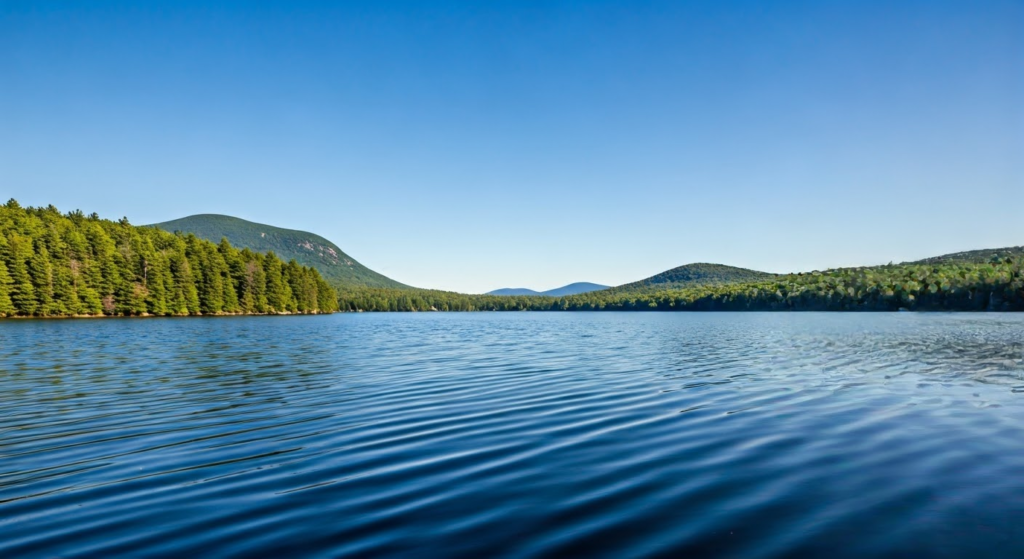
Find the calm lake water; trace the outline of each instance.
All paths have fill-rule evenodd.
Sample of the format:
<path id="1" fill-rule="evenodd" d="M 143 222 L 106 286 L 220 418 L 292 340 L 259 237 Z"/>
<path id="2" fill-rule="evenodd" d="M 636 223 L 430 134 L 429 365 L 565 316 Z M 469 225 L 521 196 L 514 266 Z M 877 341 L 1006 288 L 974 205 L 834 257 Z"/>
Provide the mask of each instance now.
<path id="1" fill-rule="evenodd" d="M 192 319 L 9 321 L 0 323 L 0 557 L 17 556 L 465 556 L 855 556 L 932 557 L 1024 556 L 1024 315 L 928 314 L 830 314 L 481 313 L 475 314 L 400 314 Z"/>

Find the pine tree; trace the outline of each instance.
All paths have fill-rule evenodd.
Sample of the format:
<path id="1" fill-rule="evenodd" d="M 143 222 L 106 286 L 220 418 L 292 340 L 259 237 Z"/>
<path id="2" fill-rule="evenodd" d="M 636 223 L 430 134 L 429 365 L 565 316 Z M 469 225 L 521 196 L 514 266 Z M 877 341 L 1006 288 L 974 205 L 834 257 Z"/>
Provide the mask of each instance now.
<path id="1" fill-rule="evenodd" d="M 155 252 L 146 259 L 145 285 L 147 290 L 147 307 L 149 313 L 157 315 L 165 315 L 170 313 L 168 302 L 168 292 L 172 287 L 169 265 L 163 252 Z"/>
<path id="2" fill-rule="evenodd" d="M 272 254 L 264 255 L 232 247 L 226 240 L 217 245 L 199 239 L 131 225 L 125 218 L 114 223 L 76 210 L 62 215 L 55 207 L 23 208 L 14 199 L 0 207 L 0 316 L 19 315 L 52 316 L 78 314 L 192 314 L 294 312 L 302 308 L 302 312 L 321 312 L 338 307 L 332 291 L 315 270 L 291 262 L 287 266 Z"/>
<path id="3" fill-rule="evenodd" d="M 266 279 L 267 304 L 271 312 L 276 312 L 280 313 L 293 311 L 295 306 L 293 300 L 294 298 L 289 284 L 286 280 L 283 274 L 282 261 L 276 257 L 273 252 L 269 252 L 266 258 L 264 268 Z"/>
<path id="4" fill-rule="evenodd" d="M 15 312 L 15 307 L 10 297 L 10 287 L 14 282 L 8 272 L 7 268 L 2 259 L 0 259 L 0 316 L 12 316 Z"/>
<path id="5" fill-rule="evenodd" d="M 35 291 L 28 268 L 28 261 L 32 256 L 31 239 L 12 233 L 7 242 L 6 263 L 13 282 L 10 291 L 10 296 L 15 307 L 17 314 L 24 315 L 30 315 L 34 314 L 38 305 L 35 296 Z M 6 207 L 10 208 L 12 202 L 17 203 L 11 200 Z"/>

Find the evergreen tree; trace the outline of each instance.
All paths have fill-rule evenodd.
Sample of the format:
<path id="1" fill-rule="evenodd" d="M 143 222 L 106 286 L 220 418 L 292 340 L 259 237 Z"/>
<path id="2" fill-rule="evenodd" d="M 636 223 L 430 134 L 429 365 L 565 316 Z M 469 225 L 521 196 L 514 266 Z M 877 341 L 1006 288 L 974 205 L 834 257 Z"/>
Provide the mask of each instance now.
<path id="1" fill-rule="evenodd" d="M 14 283 L 4 263 L 0 258 L 0 316 L 9 316 L 13 315 L 15 311 L 15 307 L 10 297 L 10 286 Z"/>
<path id="2" fill-rule="evenodd" d="M 267 302 L 270 312 L 293 312 L 295 309 L 294 297 L 289 284 L 285 278 L 281 261 L 271 252 L 267 254 L 265 262 L 265 267 Z"/>
<path id="3" fill-rule="evenodd" d="M 299 307 L 290 287 L 293 283 L 302 290 L 304 312 L 324 312 L 336 295 L 314 269 L 297 266 L 286 267 L 276 256 L 237 250 L 224 240 L 218 245 L 191 236 L 176 235 L 152 228 L 132 226 L 125 218 L 115 223 L 76 211 L 63 215 L 55 207 L 23 208 L 12 199 L 0 208 L 0 316 L 52 316 L 101 313 L 106 315 L 254 313 L 295 311 Z"/>
<path id="4" fill-rule="evenodd" d="M 49 254 L 46 248 L 39 242 L 35 242 L 36 250 L 30 258 L 28 264 L 29 272 L 37 303 L 36 315 L 49 316 L 61 314 L 57 312 L 60 305 L 56 305 L 53 296 L 53 277 Z"/>

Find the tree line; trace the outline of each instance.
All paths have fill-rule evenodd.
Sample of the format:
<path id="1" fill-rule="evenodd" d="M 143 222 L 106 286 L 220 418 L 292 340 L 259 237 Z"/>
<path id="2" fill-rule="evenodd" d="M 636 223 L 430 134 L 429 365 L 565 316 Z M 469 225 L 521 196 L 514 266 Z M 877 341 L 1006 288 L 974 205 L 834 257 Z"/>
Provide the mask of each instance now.
<path id="1" fill-rule="evenodd" d="M 126 218 L 115 222 L 77 211 L 62 214 L 54 207 L 24 208 L 12 199 L 0 208 L 0 316 L 151 315 L 207 315 L 245 313 L 318 313 L 340 311 L 578 311 L 591 310 L 670 311 L 753 310 L 892 311 L 901 309 L 939 311 L 1024 311 L 1024 255 L 996 255 L 985 263 L 959 259 L 770 276 L 755 280 L 711 281 L 692 285 L 641 283 L 565 297 L 472 295 L 434 290 L 340 286 L 337 293 L 314 268 L 305 267 L 292 260 L 286 264 L 271 251 L 265 254 L 233 247 L 225 239 L 217 244 L 189 235 L 130 225 Z"/>
<path id="2" fill-rule="evenodd" d="M 342 311 L 398 312 L 421 311 L 502 311 L 525 310 L 546 310 L 542 301 L 551 301 L 552 297 L 536 296 L 473 295 L 436 290 L 365 287 L 346 287 L 339 290 L 339 306 Z"/>
<path id="3" fill-rule="evenodd" d="M 190 235 L 175 234 L 150 227 L 132 226 L 126 218 L 116 222 L 75 211 L 63 214 L 51 205 L 45 208 L 21 207 L 13 198 L 0 208 L 0 316 L 55 316 L 108 315 L 184 315 L 321 313 L 338 311 L 337 294 L 315 269 L 280 260 L 272 253 L 262 254 L 232 246 L 224 239 L 218 245 Z"/>
<path id="4" fill-rule="evenodd" d="M 730 283 L 712 283 L 682 288 L 660 288 L 655 285 L 640 285 L 633 289 L 616 288 L 563 297 L 467 295 L 440 291 L 357 288 L 342 290 L 339 295 L 340 309 L 347 311 L 485 311 L 511 311 L 515 310 L 556 311 L 618 310 L 625 311 L 895 311 L 903 309 L 925 311 L 1024 311 L 1024 258 L 995 258 L 988 262 L 948 262 L 940 264 L 905 264 L 832 270 L 776 276 L 759 281 Z"/>

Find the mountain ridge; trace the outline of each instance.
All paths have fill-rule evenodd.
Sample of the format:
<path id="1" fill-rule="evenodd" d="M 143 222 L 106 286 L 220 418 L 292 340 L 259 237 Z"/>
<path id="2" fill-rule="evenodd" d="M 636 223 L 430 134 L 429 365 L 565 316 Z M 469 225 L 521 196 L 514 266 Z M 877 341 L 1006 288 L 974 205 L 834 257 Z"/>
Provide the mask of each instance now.
<path id="1" fill-rule="evenodd" d="M 575 282 L 561 287 L 543 291 L 537 291 L 526 288 L 504 288 L 491 291 L 486 293 L 486 295 L 510 296 L 551 296 L 555 297 L 573 295 L 606 289 L 610 287 L 604 285 L 588 282 Z"/>
<path id="2" fill-rule="evenodd" d="M 986 263 L 995 260 L 1024 256 L 1024 246 L 1014 246 L 991 249 L 977 249 L 945 254 L 904 263 L 905 264 L 939 264 L 959 262 L 962 263 Z"/>
<path id="3" fill-rule="evenodd" d="M 355 287 L 376 287 L 406 289 L 410 287 L 369 269 L 344 252 L 336 244 L 321 236 L 309 232 L 272 226 L 222 214 L 197 214 L 148 226 L 171 232 L 193 233 L 198 237 L 215 243 L 226 237 L 233 246 L 263 253 L 272 252 L 284 261 L 294 259 L 300 264 L 317 269 L 327 282 L 336 288 Z"/>

